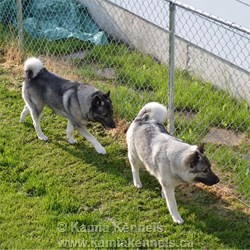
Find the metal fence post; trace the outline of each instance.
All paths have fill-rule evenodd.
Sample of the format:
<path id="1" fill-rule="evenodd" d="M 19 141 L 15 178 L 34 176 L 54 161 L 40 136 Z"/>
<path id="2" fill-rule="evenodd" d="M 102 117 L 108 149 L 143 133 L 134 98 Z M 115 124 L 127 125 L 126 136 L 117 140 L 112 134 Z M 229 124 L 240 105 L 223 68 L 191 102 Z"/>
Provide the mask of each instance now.
<path id="1" fill-rule="evenodd" d="M 22 4 L 22 0 L 16 0 L 17 8 L 17 14 L 18 30 L 18 41 L 19 49 L 22 50 L 23 46 L 23 21 Z"/>
<path id="2" fill-rule="evenodd" d="M 169 5 L 169 67 L 168 74 L 169 72 L 168 89 L 168 131 L 171 135 L 172 134 L 174 133 L 174 78 L 175 58 L 175 17 L 176 7 L 174 3 L 170 2 Z"/>

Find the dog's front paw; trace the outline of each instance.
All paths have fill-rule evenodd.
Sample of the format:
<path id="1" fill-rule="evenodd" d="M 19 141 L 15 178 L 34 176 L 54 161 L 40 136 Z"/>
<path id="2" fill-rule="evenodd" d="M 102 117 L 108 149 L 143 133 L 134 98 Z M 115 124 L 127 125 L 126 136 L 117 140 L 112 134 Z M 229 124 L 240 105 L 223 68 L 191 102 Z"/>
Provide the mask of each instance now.
<path id="1" fill-rule="evenodd" d="M 176 217 L 172 217 L 174 222 L 178 224 L 179 224 L 179 225 L 184 223 L 184 221 L 181 217 L 177 217 L 176 219 Z"/>
<path id="2" fill-rule="evenodd" d="M 143 187 L 142 184 L 136 184 L 135 187 L 139 189 L 141 189 Z"/>
<path id="3" fill-rule="evenodd" d="M 44 135 L 40 135 L 42 136 L 38 136 L 39 139 L 44 141 L 48 141 L 48 137 Z"/>
<path id="4" fill-rule="evenodd" d="M 139 189 L 141 189 L 143 186 L 141 182 L 134 182 L 134 186 Z"/>
<path id="5" fill-rule="evenodd" d="M 97 147 L 99 148 L 95 148 L 97 152 L 97 153 L 105 155 L 106 154 L 106 150 L 102 147 Z"/>
<path id="6" fill-rule="evenodd" d="M 76 144 L 77 142 L 78 141 L 72 138 L 68 138 L 67 141 L 71 144 Z"/>

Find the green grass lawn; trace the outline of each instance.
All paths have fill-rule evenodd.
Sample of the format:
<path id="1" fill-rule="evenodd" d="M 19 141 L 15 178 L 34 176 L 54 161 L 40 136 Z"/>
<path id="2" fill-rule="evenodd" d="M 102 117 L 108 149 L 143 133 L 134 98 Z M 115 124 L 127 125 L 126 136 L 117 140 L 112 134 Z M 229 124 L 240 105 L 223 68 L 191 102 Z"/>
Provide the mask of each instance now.
<path id="1" fill-rule="evenodd" d="M 21 95 L 22 73 L 15 69 L 17 65 L 7 68 L 0 64 L 0 243 L 0 248 L 6 249 L 63 248 L 135 248 L 141 249 L 154 248 L 209 248 L 213 249 L 232 248 L 237 249 L 250 248 L 250 210 L 231 195 L 226 184 L 233 180 L 232 191 L 243 193 L 245 199 L 249 201 L 250 193 L 249 161 L 244 157 L 249 152 L 250 142 L 249 130 L 250 126 L 249 107 L 245 101 L 237 101 L 221 90 L 216 89 L 209 83 L 205 83 L 183 71 L 176 71 L 175 88 L 175 101 L 176 113 L 175 122 L 175 135 L 189 143 L 199 144 L 212 126 L 245 133 L 247 138 L 240 147 L 218 146 L 211 144 L 206 145 L 206 151 L 222 181 L 212 189 L 201 185 L 185 185 L 177 188 L 176 195 L 180 213 L 186 222 L 182 225 L 174 225 L 161 194 L 160 187 L 156 180 L 146 172 L 142 172 L 141 179 L 144 186 L 142 190 L 137 190 L 133 185 L 124 136 L 126 125 L 122 128 L 118 128 L 117 133 L 107 133 L 100 125 L 94 124 L 89 125 L 89 129 L 107 150 L 107 155 L 98 155 L 87 141 L 76 134 L 77 145 L 69 145 L 66 140 L 66 120 L 46 109 L 41 124 L 44 132 L 49 138 L 49 142 L 43 142 L 37 139 L 30 116 L 24 124 L 19 124 L 19 117 L 24 105 Z M 111 42 L 108 46 L 91 46 L 83 42 L 71 40 L 49 42 L 44 40 L 37 40 L 25 35 L 25 53 L 31 55 L 43 54 L 56 56 L 83 50 L 87 51 L 85 60 L 75 60 L 72 68 L 59 68 L 60 73 L 67 75 L 67 71 L 86 82 L 90 82 L 104 91 L 110 90 L 117 121 L 126 124 L 131 121 L 146 102 L 155 101 L 167 104 L 167 67 L 160 64 L 147 55 L 143 55 L 124 45 Z M 4 49 L 0 53 L 7 53 L 13 37 L 6 28 L 0 25 L 0 43 Z M 110 67 L 116 71 L 112 79 L 101 78 L 97 71 Z M 193 113 L 192 121 L 186 118 L 181 111 Z M 5 62 L 5 58 L 0 56 L 0 63 Z M 9 55 L 15 58 L 15 51 Z"/>
<path id="2" fill-rule="evenodd" d="M 19 124 L 19 117 L 24 104 L 21 95 L 21 77 L 1 67 L 0 72 L 0 188 L 0 247 L 4 249 L 59 248 L 103 247 L 107 249 L 120 247 L 125 248 L 194 248 L 215 249 L 230 248 L 241 249 L 250 247 L 250 226 L 249 210 L 239 202 L 218 191 L 223 187 L 223 183 L 216 189 L 207 189 L 202 186 L 191 185 L 178 188 L 176 194 L 180 212 L 185 221 L 184 225 L 175 225 L 169 214 L 164 201 L 160 194 L 160 186 L 154 178 L 145 172 L 142 173 L 143 189 L 139 191 L 133 186 L 130 168 L 126 155 L 126 145 L 124 141 L 124 135 L 111 136 L 98 125 L 90 125 L 89 129 L 107 149 L 107 155 L 98 155 L 90 144 L 76 133 L 78 144 L 72 145 L 67 143 L 65 134 L 66 120 L 54 114 L 47 108 L 41 123 L 44 132 L 49 138 L 49 142 L 43 142 L 37 139 L 30 116 L 25 124 Z M 114 85 L 107 86 L 100 81 L 96 83 L 101 89 L 112 88 L 112 96 L 117 114 L 121 112 L 121 118 L 126 116 L 120 109 L 132 109 L 124 102 L 122 107 L 118 105 L 121 96 L 130 93 L 138 101 L 135 91 L 121 85 L 116 89 Z M 191 141 L 194 136 L 190 129 L 188 133 L 178 134 Z M 183 120 L 178 121 L 179 130 L 188 124 Z M 139 101 L 134 111 L 128 114 L 131 118 L 140 107 Z M 210 146 L 210 154 L 219 149 Z M 196 107 L 197 113 L 201 107 Z M 196 123 L 200 120 L 198 115 Z M 198 132 L 195 138 L 199 138 Z"/>

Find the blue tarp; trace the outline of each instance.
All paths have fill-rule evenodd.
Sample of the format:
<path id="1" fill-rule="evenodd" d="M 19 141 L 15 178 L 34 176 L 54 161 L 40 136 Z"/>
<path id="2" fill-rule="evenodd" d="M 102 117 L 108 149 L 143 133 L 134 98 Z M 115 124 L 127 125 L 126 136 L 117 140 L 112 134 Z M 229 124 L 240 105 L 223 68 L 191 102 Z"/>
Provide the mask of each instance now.
<path id="1" fill-rule="evenodd" d="M 67 0 L 22 0 L 23 8 L 24 30 L 30 35 L 36 38 L 45 38 L 49 40 L 56 40 L 68 38 L 77 38 L 84 41 L 89 41 L 94 44 L 102 45 L 108 43 L 105 33 L 99 29 L 99 28 L 87 12 L 87 8 L 75 1 Z M 17 13 L 16 0 L 0 0 L 0 21 L 4 24 L 10 24 L 17 25 Z"/>

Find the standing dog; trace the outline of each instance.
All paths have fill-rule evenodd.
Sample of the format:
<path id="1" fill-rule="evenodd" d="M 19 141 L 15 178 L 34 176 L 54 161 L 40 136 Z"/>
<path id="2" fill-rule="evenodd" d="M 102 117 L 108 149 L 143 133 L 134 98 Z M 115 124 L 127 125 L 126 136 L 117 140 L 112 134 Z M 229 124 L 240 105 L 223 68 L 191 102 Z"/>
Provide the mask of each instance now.
<path id="1" fill-rule="evenodd" d="M 75 128 L 92 144 L 97 152 L 101 154 L 106 154 L 105 150 L 92 134 L 88 132 L 85 126 L 88 121 L 101 123 L 105 129 L 115 128 L 115 123 L 113 119 L 113 109 L 110 97 L 110 92 L 105 94 L 99 90 L 89 85 L 71 81 L 60 77 L 50 72 L 46 69 L 38 58 L 32 57 L 25 61 L 24 66 L 25 78 L 22 89 L 22 96 L 26 104 L 21 114 L 20 122 L 24 122 L 27 115 L 30 113 L 32 118 L 34 127 L 36 131 L 38 138 L 47 142 L 48 138 L 43 133 L 40 126 L 40 120 L 43 109 L 45 105 L 49 106 L 54 112 L 68 118 L 67 131 L 67 138 L 69 143 L 75 143 L 72 133 Z"/>
<path id="2" fill-rule="evenodd" d="M 167 117 L 167 111 L 166 107 L 156 102 L 152 102 L 144 106 L 130 126 L 127 132 L 126 136 L 128 147 L 128 156 L 131 166 L 134 184 L 137 188 L 141 188 L 142 186 L 139 175 L 139 169 L 144 166 L 150 174 L 156 177 L 161 185 L 163 194 L 166 199 L 168 209 L 174 221 L 181 225 L 184 221 L 181 217 L 178 211 L 174 191 L 175 187 L 179 184 L 184 182 L 188 183 L 197 182 L 201 182 L 207 185 L 213 185 L 219 182 L 219 178 L 212 172 L 210 163 L 204 152 L 204 145 L 198 146 L 194 145 L 190 145 L 170 135 L 165 129 L 163 125 Z"/>

